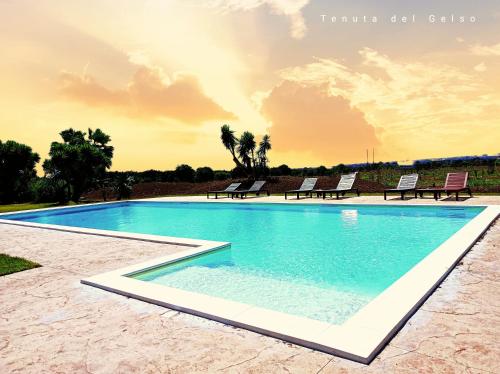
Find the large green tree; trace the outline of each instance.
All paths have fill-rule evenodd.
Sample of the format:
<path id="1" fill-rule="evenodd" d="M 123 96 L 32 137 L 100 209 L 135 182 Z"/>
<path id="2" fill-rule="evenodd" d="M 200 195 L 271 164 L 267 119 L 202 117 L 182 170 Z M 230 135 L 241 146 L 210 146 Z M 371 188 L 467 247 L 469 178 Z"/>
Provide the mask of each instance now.
<path id="1" fill-rule="evenodd" d="M 42 164 L 47 177 L 57 180 L 63 181 L 66 194 L 68 200 L 78 201 L 83 193 L 91 188 L 96 186 L 105 176 L 106 170 L 111 167 L 114 148 L 108 144 L 112 140 L 109 136 L 99 129 L 93 130 L 89 129 L 88 134 L 71 128 L 60 132 L 63 142 L 53 142 L 50 147 L 49 158 Z"/>
<path id="2" fill-rule="evenodd" d="M 35 165 L 39 162 L 40 158 L 38 154 L 32 151 L 32 147 L 9 140 L 5 142 L 0 141 L 0 202 L 7 203 L 24 200 L 27 196 L 29 189 L 29 185 L 32 179 L 36 177 Z"/>

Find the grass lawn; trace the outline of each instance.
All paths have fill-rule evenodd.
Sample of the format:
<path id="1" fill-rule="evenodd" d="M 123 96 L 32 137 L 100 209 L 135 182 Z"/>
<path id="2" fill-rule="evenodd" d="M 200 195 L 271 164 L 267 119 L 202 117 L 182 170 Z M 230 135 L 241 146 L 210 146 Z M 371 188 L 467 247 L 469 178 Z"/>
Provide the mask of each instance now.
<path id="1" fill-rule="evenodd" d="M 17 211 L 34 209 L 38 209 L 56 206 L 58 204 L 54 203 L 37 203 L 39 204 L 31 203 L 24 203 L 20 204 L 14 204 L 0 205 L 0 213 L 14 212 Z"/>
<path id="2" fill-rule="evenodd" d="M 41 265 L 25 259 L 18 257 L 13 257 L 6 254 L 0 253 L 0 276 L 18 272 L 38 267 L 42 266 Z"/>

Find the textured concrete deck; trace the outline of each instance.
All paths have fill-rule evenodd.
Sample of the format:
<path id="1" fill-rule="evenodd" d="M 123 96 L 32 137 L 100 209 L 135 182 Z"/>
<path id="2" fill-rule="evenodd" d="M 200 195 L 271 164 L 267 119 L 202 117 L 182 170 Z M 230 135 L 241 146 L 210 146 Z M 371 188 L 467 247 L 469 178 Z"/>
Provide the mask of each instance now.
<path id="1" fill-rule="evenodd" d="M 0 372 L 70 372 L 74 373 L 147 372 L 191 373 L 196 372 L 251 372 L 340 373 L 361 372 L 390 373 L 394 372 L 487 373 L 500 373 L 500 286 L 499 264 L 500 224 L 496 222 L 444 282 L 375 360 L 368 366 L 352 362 L 257 334 L 131 299 L 79 284 L 81 278 L 178 251 L 177 246 L 101 237 L 0 224 L 0 252 L 22 256 L 41 263 L 43 267 L 0 277 Z M 467 200 L 459 204 L 499 204 L 499 197 L 482 197 Z M 351 203 L 384 203 L 379 197 L 362 197 L 343 201 Z M 284 198 L 273 197 L 252 200 L 280 201 Z M 406 203 L 433 201 L 412 199 Z"/>

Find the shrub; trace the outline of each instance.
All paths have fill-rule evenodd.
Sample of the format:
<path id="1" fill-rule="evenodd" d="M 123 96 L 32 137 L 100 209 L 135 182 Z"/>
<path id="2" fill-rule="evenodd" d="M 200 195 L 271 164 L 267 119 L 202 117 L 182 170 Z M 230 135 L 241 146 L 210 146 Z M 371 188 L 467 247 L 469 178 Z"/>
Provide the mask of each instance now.
<path id="1" fill-rule="evenodd" d="M 267 166 L 260 165 L 255 167 L 256 175 L 259 178 L 266 178 L 268 175 L 269 177 L 270 170 Z"/>
<path id="2" fill-rule="evenodd" d="M 50 202 L 58 202 L 63 203 L 67 202 L 67 200 L 64 186 L 64 182 L 47 178 L 39 178 L 31 183 L 30 188 L 32 200 L 37 203 Z"/>
<path id="3" fill-rule="evenodd" d="M 193 182 L 195 177 L 195 173 L 194 169 L 190 166 L 186 164 L 181 164 L 176 167 L 175 172 L 175 177 L 178 181 L 185 182 Z"/>
<path id="4" fill-rule="evenodd" d="M 270 174 L 274 176 L 286 176 L 291 175 L 292 171 L 290 167 L 288 165 L 284 164 L 281 165 L 277 167 L 272 167 L 270 170 Z"/>
<path id="5" fill-rule="evenodd" d="M 215 171 L 214 174 L 214 179 L 217 180 L 226 180 L 231 178 L 231 173 L 226 171 Z"/>
<path id="6" fill-rule="evenodd" d="M 248 176 L 246 169 L 242 167 L 236 167 L 232 169 L 230 173 L 231 173 L 231 178 L 243 178 Z"/>
<path id="7" fill-rule="evenodd" d="M 117 196 L 117 200 L 121 200 L 123 198 L 127 199 L 131 196 L 133 188 L 134 181 L 133 177 L 125 173 L 121 173 L 113 182 L 113 189 Z"/>
<path id="8" fill-rule="evenodd" d="M 345 165 L 341 163 L 336 166 L 332 167 L 333 168 L 331 170 L 332 174 L 344 174 L 350 171 L 348 167 Z"/>
<path id="9" fill-rule="evenodd" d="M 201 167 L 197 169 L 195 173 L 195 181 L 198 182 L 202 182 L 213 181 L 214 179 L 214 171 L 209 167 Z"/>
<path id="10" fill-rule="evenodd" d="M 319 166 L 316 170 L 316 175 L 319 176 L 324 176 L 328 174 L 328 169 L 324 166 Z"/>

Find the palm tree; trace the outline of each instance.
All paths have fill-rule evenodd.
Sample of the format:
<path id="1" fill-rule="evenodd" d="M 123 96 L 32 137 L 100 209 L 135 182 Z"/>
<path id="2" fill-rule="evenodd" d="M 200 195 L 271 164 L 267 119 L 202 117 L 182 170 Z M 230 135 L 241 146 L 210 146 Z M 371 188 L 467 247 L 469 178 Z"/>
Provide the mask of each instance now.
<path id="1" fill-rule="evenodd" d="M 255 174 L 255 158 L 254 153 L 256 145 L 255 139 L 253 134 L 247 131 L 245 131 L 241 136 L 237 150 L 240 157 L 243 163 L 246 167 L 249 173 Z"/>
<path id="2" fill-rule="evenodd" d="M 268 151 L 272 148 L 270 140 L 270 136 L 266 134 L 267 135 L 264 135 L 260 143 L 259 142 L 259 147 L 257 151 L 257 155 L 259 160 L 259 166 L 263 168 L 266 168 L 268 163 L 267 152 Z"/>
<path id="3" fill-rule="evenodd" d="M 236 156 L 235 150 L 238 144 L 238 141 L 235 135 L 234 136 L 234 131 L 230 129 L 229 125 L 225 124 L 221 127 L 221 140 L 223 144 L 230 152 L 237 167 L 244 168 L 242 164 Z"/>

